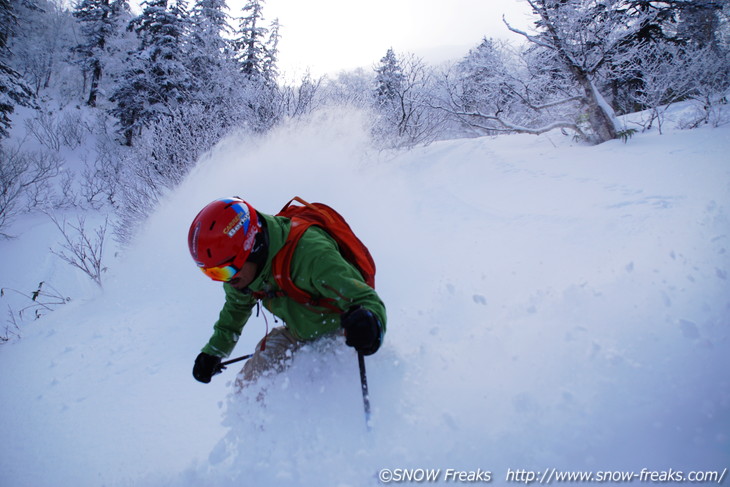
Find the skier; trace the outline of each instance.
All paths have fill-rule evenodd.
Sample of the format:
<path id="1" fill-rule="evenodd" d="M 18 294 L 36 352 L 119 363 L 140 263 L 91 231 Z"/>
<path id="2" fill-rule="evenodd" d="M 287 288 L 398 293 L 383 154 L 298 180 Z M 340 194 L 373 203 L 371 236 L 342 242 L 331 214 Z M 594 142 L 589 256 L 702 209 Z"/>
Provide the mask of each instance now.
<path id="1" fill-rule="evenodd" d="M 246 362 L 236 381 L 239 390 L 256 379 L 267 370 L 283 371 L 285 358 L 306 342 L 344 330 L 346 343 L 365 356 L 375 353 L 382 344 L 386 322 L 385 306 L 373 288 L 367 285 L 362 275 L 354 265 L 343 257 L 334 238 L 318 226 L 309 226 L 295 244 L 289 268 L 292 282 L 312 299 L 306 303 L 298 302 L 279 285 L 272 272 L 272 261 L 288 242 L 292 227 L 290 218 L 257 212 L 250 204 L 239 198 L 223 198 L 212 202 L 203 208 L 193 221 L 189 231 L 188 242 L 191 255 L 201 270 L 213 280 L 223 282 L 225 301 L 211 337 L 195 360 L 193 375 L 196 380 L 207 384 L 219 370 L 222 358 L 228 357 L 233 350 L 244 326 L 258 301 L 272 313 L 282 319 L 284 326 L 276 327 L 259 342 L 252 357 Z"/>

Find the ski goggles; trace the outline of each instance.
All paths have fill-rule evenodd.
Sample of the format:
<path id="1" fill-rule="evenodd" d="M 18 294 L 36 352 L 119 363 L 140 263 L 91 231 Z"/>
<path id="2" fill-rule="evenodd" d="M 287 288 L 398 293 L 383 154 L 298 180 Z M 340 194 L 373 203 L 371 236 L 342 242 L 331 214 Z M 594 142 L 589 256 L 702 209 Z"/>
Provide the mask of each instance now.
<path id="1" fill-rule="evenodd" d="M 224 265 L 215 267 L 200 267 L 201 271 L 213 280 L 218 281 L 227 282 L 231 280 L 241 269 L 234 265 L 233 261 L 232 261 Z"/>

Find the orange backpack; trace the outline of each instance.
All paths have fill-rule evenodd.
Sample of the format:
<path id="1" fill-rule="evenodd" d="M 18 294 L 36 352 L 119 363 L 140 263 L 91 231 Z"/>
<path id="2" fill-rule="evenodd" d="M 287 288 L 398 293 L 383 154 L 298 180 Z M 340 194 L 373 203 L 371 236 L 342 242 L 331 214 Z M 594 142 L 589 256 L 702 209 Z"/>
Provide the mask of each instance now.
<path id="1" fill-rule="evenodd" d="M 314 299 L 311 295 L 294 284 L 291 274 L 291 266 L 295 248 L 303 234 L 310 226 L 315 225 L 322 228 L 337 242 L 342 257 L 355 266 L 361 273 L 367 285 L 375 288 L 375 263 L 368 249 L 353 232 L 347 222 L 337 211 L 322 203 L 309 203 L 298 197 L 293 197 L 276 216 L 283 216 L 291 219 L 291 226 L 289 234 L 284 244 L 272 261 L 272 273 L 277 284 L 282 291 L 281 295 L 289 297 L 299 303 L 313 306 L 324 307 L 336 312 L 340 311 L 331 299 Z M 303 206 L 291 205 L 294 201 L 299 202 Z"/>

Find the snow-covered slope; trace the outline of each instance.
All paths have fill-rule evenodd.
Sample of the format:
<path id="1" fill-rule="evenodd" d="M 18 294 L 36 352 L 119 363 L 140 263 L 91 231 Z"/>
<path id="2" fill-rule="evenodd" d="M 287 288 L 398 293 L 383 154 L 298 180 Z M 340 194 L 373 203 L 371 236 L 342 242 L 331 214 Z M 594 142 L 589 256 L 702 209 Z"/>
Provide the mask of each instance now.
<path id="1" fill-rule="evenodd" d="M 441 142 L 396 155 L 370 151 L 360 116 L 337 110 L 278 130 L 261 140 L 230 138 L 219 145 L 157 210 L 131 248 L 111 262 L 104 290 L 76 299 L 23 329 L 23 338 L 0 348 L 0 485 L 5 486 L 377 485 L 381 468 L 430 468 L 492 471 L 492 484 L 503 485 L 509 469 L 628 470 L 722 470 L 730 457 L 730 396 L 728 338 L 730 327 L 730 127 L 637 135 L 626 144 L 616 141 L 586 148 L 557 133 Z M 356 357 L 342 342 L 333 339 L 307 347 L 294 357 L 291 369 L 237 396 L 230 396 L 234 367 L 204 386 L 191 378 L 192 362 L 209 335 L 223 297 L 221 288 L 198 272 L 186 252 L 187 225 L 204 203 L 223 195 L 240 195 L 265 212 L 275 213 L 293 195 L 330 204 L 341 211 L 370 248 L 378 264 L 377 287 L 388 307 L 389 330 L 383 350 L 366 360 L 373 412 L 373 432 L 366 432 Z M 38 256 L 57 236 L 40 220 L 15 241 L 0 242 L 1 285 L 10 288 L 46 280 L 74 295 L 79 277 Z M 262 316 L 249 323 L 235 353 L 249 353 L 266 330 Z"/>

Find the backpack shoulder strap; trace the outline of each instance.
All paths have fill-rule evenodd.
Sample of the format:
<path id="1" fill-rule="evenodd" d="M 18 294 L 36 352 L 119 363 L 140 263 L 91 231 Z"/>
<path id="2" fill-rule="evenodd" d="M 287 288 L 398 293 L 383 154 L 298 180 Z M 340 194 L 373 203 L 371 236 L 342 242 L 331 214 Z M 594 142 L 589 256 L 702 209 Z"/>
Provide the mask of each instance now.
<path id="1" fill-rule="evenodd" d="M 295 285 L 292 279 L 291 272 L 291 267 L 295 250 L 299 241 L 304 233 L 313 223 L 292 217 L 290 231 L 282 248 L 277 253 L 272 260 L 272 274 L 277 284 L 284 294 L 289 297 L 300 303 L 307 304 L 311 304 L 312 299 L 310 295 Z"/>

